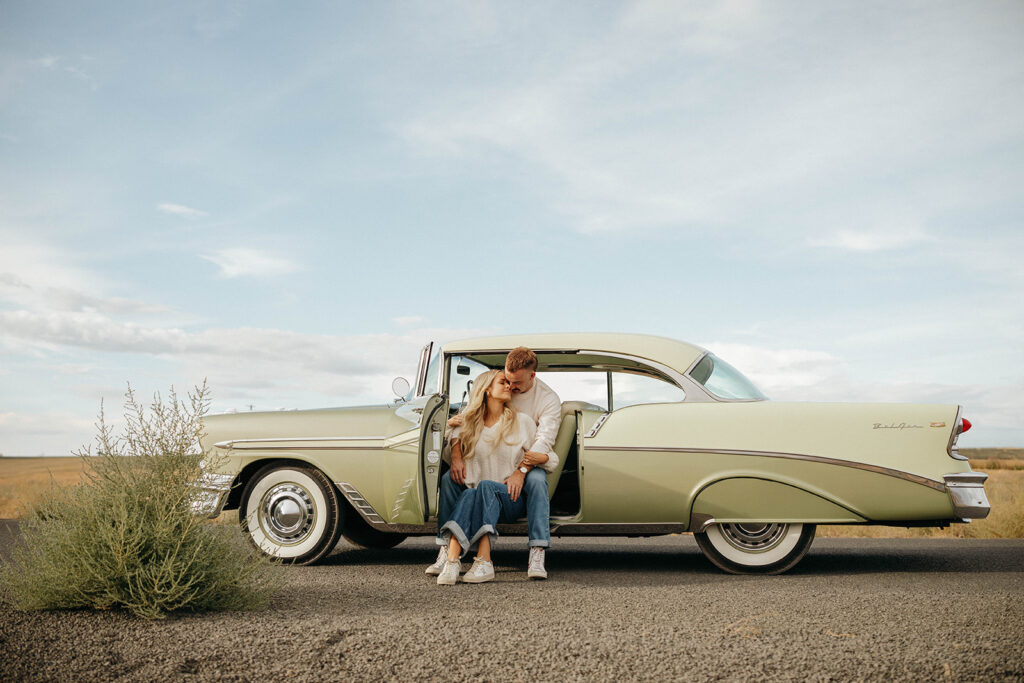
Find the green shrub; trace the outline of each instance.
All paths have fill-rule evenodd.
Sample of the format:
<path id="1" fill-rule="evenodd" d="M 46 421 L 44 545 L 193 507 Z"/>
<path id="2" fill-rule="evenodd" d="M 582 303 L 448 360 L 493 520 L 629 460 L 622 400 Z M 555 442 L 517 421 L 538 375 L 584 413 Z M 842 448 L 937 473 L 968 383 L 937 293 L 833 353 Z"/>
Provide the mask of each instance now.
<path id="1" fill-rule="evenodd" d="M 64 488 L 53 486 L 43 500 L 32 507 L 8 564 L 0 569 L 0 578 L 9 588 L 16 606 L 25 609 L 85 608 L 100 609 L 122 608 L 144 618 L 160 618 L 173 611 L 237 610 L 263 607 L 282 582 L 281 570 L 253 552 L 232 529 L 210 525 L 192 515 L 190 505 L 197 490 L 191 485 L 202 473 L 199 443 L 201 420 L 209 405 L 206 382 L 181 402 L 172 387 L 166 402 L 157 393 L 148 412 L 139 404 L 130 386 L 126 394 L 124 424 L 119 435 L 105 420 L 102 404 L 97 425 L 96 454 L 88 447 L 76 453 L 85 461 L 85 479 L 80 485 Z"/>

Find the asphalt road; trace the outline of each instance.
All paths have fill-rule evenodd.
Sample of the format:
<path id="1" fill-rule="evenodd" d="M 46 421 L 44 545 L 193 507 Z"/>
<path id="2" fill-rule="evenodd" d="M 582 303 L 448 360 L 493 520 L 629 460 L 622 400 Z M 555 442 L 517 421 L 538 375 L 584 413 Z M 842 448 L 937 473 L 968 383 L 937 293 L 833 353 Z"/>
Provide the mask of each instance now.
<path id="1" fill-rule="evenodd" d="M 558 539 L 547 560 L 551 578 L 544 583 L 525 579 L 526 539 L 503 539 L 495 552 L 496 582 L 440 588 L 422 571 L 435 555 L 430 539 L 413 539 L 390 551 L 358 551 L 342 545 L 320 566 L 289 569 L 289 582 L 266 612 L 180 616 L 149 623 L 118 612 L 23 613 L 0 601 L 0 680 L 370 680 L 639 680 L 1024 680 L 1024 540 L 818 539 L 797 569 L 777 577 L 739 577 L 722 574 L 704 560 L 691 536 L 646 539 Z M 0 523 L 0 557 L 9 539 Z"/>

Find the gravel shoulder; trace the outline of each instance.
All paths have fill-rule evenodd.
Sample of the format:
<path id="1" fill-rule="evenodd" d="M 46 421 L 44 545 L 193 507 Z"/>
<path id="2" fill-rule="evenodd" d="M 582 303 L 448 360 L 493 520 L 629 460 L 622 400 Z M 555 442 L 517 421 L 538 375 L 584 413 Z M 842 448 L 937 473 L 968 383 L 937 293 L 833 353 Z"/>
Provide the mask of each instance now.
<path id="1" fill-rule="evenodd" d="M 719 573 L 701 555 L 691 535 L 645 539 L 558 539 L 548 558 L 549 581 L 525 579 L 526 539 L 501 539 L 495 553 L 496 582 L 440 588 L 422 571 L 436 553 L 431 539 L 412 539 L 389 551 L 354 550 L 343 543 L 322 565 L 289 569 L 288 583 L 265 612 L 187 615 L 149 623 L 118 612 L 19 612 L 0 596 L 0 680 L 254 680 L 276 678 L 311 680 L 445 679 L 450 680 L 563 679 L 809 680 L 1021 680 L 1024 676 L 1024 540 L 818 539 L 797 569 L 778 577 L 738 577 Z M 7 554 L 13 525 L 0 522 L 0 558 Z"/>

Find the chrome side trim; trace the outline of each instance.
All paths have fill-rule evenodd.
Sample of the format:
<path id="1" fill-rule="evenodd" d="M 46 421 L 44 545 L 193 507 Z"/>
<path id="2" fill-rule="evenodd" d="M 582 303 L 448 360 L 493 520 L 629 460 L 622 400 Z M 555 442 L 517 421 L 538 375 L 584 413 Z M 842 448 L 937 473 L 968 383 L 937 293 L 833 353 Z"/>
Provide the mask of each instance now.
<path id="1" fill-rule="evenodd" d="M 611 414 L 609 412 L 605 412 L 600 416 L 590 429 L 584 436 L 584 438 L 592 438 L 597 434 L 601 427 Z"/>
<path id="2" fill-rule="evenodd" d="M 708 453 L 789 459 L 821 463 L 858 469 L 902 479 L 926 486 L 938 491 L 946 492 L 946 486 L 942 483 L 926 477 L 882 466 L 820 456 L 782 452 L 706 448 L 605 446 L 588 446 L 587 451 L 667 452 L 692 453 Z"/>
<path id="3" fill-rule="evenodd" d="M 303 443 L 324 442 L 373 441 L 383 441 L 389 437 L 382 436 L 331 436 L 327 437 L 306 437 L 246 439 L 229 440 L 216 443 L 214 447 L 226 450 L 235 449 L 248 449 L 273 450 L 286 449 L 292 450 L 296 448 L 285 446 L 260 446 L 259 444 Z M 321 450 L 326 449 L 330 450 L 343 449 L 364 450 L 383 449 L 383 445 L 371 445 L 367 446 L 299 446 L 298 449 Z"/>
<path id="4" fill-rule="evenodd" d="M 686 525 L 682 523 L 595 523 L 559 522 L 552 520 L 549 533 L 554 536 L 651 536 L 681 533 L 686 531 Z M 528 524 L 521 522 L 506 524 L 497 524 L 497 530 L 499 534 L 528 536 Z"/>
<path id="5" fill-rule="evenodd" d="M 686 531 L 686 525 L 682 523 L 565 523 L 551 525 L 551 534 L 559 536 L 590 535 L 623 536 L 665 535 L 667 534 L 682 533 Z"/>
<path id="6" fill-rule="evenodd" d="M 386 527 L 390 525 L 377 512 L 358 491 L 354 486 L 346 481 L 334 481 L 335 485 L 337 486 L 341 493 L 348 501 L 360 516 L 375 526 L 380 527 Z"/>
<path id="7" fill-rule="evenodd" d="M 388 527 L 389 525 L 351 484 L 347 482 L 334 482 L 345 497 L 367 522 L 376 527 Z"/>
<path id="8" fill-rule="evenodd" d="M 404 505 L 406 499 L 415 481 L 414 477 L 406 480 L 403 485 L 396 499 L 392 509 L 392 518 L 396 518 Z"/>
<path id="9" fill-rule="evenodd" d="M 334 482 L 336 486 L 362 518 L 373 527 L 381 531 L 411 535 L 435 535 L 437 530 L 436 524 L 391 524 L 385 521 L 365 499 L 354 486 L 347 482 Z"/>
<path id="10" fill-rule="evenodd" d="M 988 478 L 987 474 L 979 472 L 952 473 L 943 477 L 954 508 L 954 513 L 959 517 L 967 519 L 986 518 L 990 511 L 990 505 L 983 485 Z"/>

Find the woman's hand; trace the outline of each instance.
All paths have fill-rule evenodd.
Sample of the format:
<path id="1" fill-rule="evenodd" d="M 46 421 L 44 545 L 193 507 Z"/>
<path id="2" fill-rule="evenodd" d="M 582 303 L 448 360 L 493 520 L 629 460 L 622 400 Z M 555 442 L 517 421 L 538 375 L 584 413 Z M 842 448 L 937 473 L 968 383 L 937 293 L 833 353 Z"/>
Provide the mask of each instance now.
<path id="1" fill-rule="evenodd" d="M 549 460 L 549 456 L 546 454 L 527 450 L 524 455 L 522 463 L 531 467 L 536 467 L 544 464 Z"/>
<path id="2" fill-rule="evenodd" d="M 464 417 L 460 412 L 450 418 L 447 422 L 447 427 L 452 428 L 461 427 L 464 422 Z"/>
<path id="3" fill-rule="evenodd" d="M 457 439 L 452 442 L 450 473 L 451 480 L 455 483 L 461 485 L 465 485 L 466 468 L 460 440 Z"/>
<path id="4" fill-rule="evenodd" d="M 465 484 L 466 471 L 465 462 L 461 457 L 456 460 L 453 456 L 450 468 L 451 479 L 455 483 L 461 485 Z"/>
<path id="5" fill-rule="evenodd" d="M 504 480 L 507 487 L 508 494 L 513 502 L 517 500 L 522 490 L 525 477 L 524 473 L 517 469 L 514 473 Z"/>

